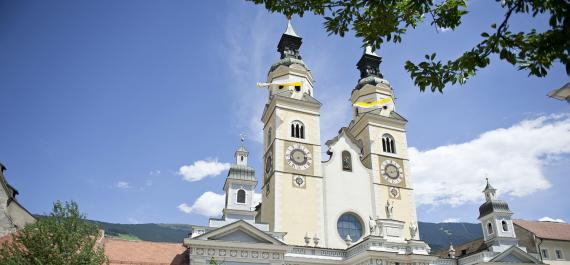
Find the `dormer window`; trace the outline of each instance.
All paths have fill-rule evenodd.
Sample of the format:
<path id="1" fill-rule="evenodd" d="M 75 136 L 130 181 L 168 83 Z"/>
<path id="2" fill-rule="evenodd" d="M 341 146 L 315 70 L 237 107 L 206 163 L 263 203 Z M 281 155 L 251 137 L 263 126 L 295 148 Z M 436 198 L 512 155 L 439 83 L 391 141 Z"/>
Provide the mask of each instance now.
<path id="1" fill-rule="evenodd" d="M 245 203 L 246 201 L 246 194 L 245 190 L 241 189 L 239 191 L 238 189 L 237 196 L 237 203 Z"/>
<path id="2" fill-rule="evenodd" d="M 394 137 L 389 134 L 384 134 L 382 137 L 382 148 L 383 152 L 396 154 L 395 142 Z"/>
<path id="3" fill-rule="evenodd" d="M 299 138 L 304 139 L 305 137 L 304 129 L 304 125 L 302 122 L 298 121 L 293 121 L 291 124 L 291 137 L 295 138 Z"/>

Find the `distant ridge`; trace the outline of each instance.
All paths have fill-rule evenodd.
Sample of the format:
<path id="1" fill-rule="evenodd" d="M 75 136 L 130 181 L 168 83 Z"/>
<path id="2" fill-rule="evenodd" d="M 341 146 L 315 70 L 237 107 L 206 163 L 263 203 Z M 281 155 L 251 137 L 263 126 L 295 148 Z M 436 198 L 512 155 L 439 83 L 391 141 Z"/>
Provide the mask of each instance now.
<path id="1" fill-rule="evenodd" d="M 182 242 L 185 237 L 187 237 L 190 231 L 190 225 L 184 224 L 156 224 L 152 223 L 142 224 L 117 224 L 98 221 L 92 221 L 100 226 L 100 228 L 104 229 L 107 236 L 123 238 L 133 240 L 139 239 L 144 241 L 165 242 Z M 440 223 L 418 222 L 421 239 L 430 245 L 433 253 L 439 250 L 447 248 L 450 241 L 456 246 L 469 241 L 482 237 L 482 232 L 480 224 L 468 223 Z"/>
<path id="2" fill-rule="evenodd" d="M 456 246 L 483 237 L 481 224 L 471 223 L 438 223 L 418 222 L 420 237 L 422 240 L 429 244 L 432 249 L 432 253 L 442 249 L 447 249 L 451 241 Z"/>

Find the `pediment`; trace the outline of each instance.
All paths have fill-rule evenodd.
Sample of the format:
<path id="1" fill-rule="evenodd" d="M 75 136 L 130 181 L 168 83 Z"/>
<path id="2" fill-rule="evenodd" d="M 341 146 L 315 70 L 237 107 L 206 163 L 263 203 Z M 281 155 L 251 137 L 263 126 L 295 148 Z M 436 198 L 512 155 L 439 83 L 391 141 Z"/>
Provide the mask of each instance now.
<path id="1" fill-rule="evenodd" d="M 516 246 L 513 246 L 503 252 L 492 259 L 491 262 L 504 263 L 522 263 L 537 264 L 541 264 L 543 263 L 526 252 L 522 250 Z"/>
<path id="2" fill-rule="evenodd" d="M 197 239 L 208 240 L 213 240 L 233 242 L 253 243 L 264 244 L 283 245 L 284 243 L 274 238 L 270 235 L 260 230 L 254 226 L 242 220 L 240 220 L 222 227 L 215 229 L 197 237 Z"/>
<path id="3" fill-rule="evenodd" d="M 360 154 L 362 154 L 363 148 L 363 144 L 362 140 L 357 139 L 350 133 L 346 127 L 342 127 L 339 131 L 337 136 L 332 139 L 327 141 L 325 144 L 330 148 L 334 146 L 338 141 L 339 139 L 344 138 L 348 141 L 347 142 L 355 146 L 356 147 L 355 151 Z"/>

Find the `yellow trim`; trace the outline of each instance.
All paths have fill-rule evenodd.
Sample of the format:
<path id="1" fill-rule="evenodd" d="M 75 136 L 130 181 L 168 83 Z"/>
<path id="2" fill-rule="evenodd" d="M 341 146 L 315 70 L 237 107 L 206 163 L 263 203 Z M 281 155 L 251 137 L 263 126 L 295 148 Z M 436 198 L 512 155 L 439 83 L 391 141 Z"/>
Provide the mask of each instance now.
<path id="1" fill-rule="evenodd" d="M 359 107 L 366 108 L 371 108 L 380 105 L 385 105 L 393 100 L 392 99 L 391 97 L 387 97 L 376 101 L 370 102 L 356 102 L 352 105 Z"/>

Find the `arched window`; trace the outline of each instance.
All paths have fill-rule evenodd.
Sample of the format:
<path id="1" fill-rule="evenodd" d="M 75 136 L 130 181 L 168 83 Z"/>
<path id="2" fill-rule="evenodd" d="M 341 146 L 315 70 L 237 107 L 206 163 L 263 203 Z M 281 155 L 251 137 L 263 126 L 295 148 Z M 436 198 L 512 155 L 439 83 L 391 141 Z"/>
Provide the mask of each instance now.
<path id="1" fill-rule="evenodd" d="M 243 163 L 244 157 L 242 156 L 240 156 L 240 161 L 242 161 Z"/>
<path id="2" fill-rule="evenodd" d="M 389 134 L 384 134 L 382 137 L 382 148 L 383 152 L 392 153 L 396 153 L 395 142 L 394 138 Z"/>
<path id="3" fill-rule="evenodd" d="M 502 223 L 502 227 L 503 231 L 508 231 L 508 226 L 507 222 L 503 220 Z"/>
<path id="4" fill-rule="evenodd" d="M 238 189 L 237 196 L 237 203 L 245 203 L 246 199 L 246 194 L 245 190 L 241 189 L 239 191 Z"/>
<path id="5" fill-rule="evenodd" d="M 291 137 L 304 139 L 305 137 L 304 129 L 304 125 L 302 122 L 298 121 L 293 121 L 291 124 Z"/>
<path id="6" fill-rule="evenodd" d="M 352 164 L 351 155 L 349 151 L 343 151 L 341 156 L 342 158 L 342 169 L 345 171 L 352 171 Z"/>
<path id="7" fill-rule="evenodd" d="M 489 222 L 487 226 L 488 234 L 493 234 L 493 227 L 491 223 Z"/>
<path id="8" fill-rule="evenodd" d="M 271 143 L 272 139 L 272 130 L 271 126 L 268 130 L 267 139 L 267 145 L 268 147 Z"/>

